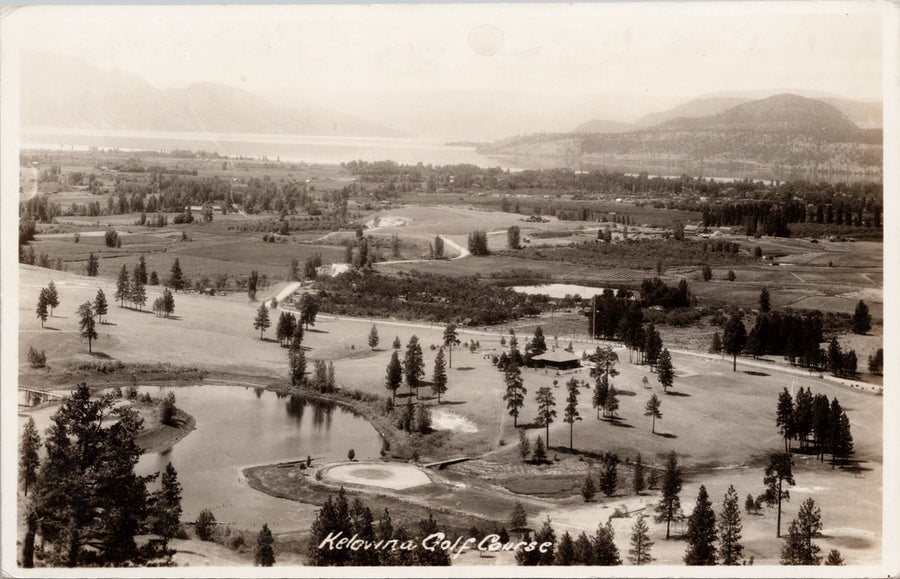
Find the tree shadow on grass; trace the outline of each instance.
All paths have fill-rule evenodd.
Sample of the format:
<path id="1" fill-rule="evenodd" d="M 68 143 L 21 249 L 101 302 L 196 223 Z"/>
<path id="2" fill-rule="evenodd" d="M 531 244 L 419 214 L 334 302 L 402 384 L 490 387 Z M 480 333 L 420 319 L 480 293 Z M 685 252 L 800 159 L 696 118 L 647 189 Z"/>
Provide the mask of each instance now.
<path id="1" fill-rule="evenodd" d="M 634 428 L 633 425 L 627 423 L 618 419 L 614 419 L 616 420 L 609 421 L 610 424 L 617 427 L 626 428 Z"/>
<path id="2" fill-rule="evenodd" d="M 744 373 L 753 376 L 765 377 L 770 376 L 770 374 L 763 372 L 746 370 L 742 372 Z"/>
<path id="3" fill-rule="evenodd" d="M 662 438 L 672 439 L 677 438 L 677 435 L 671 433 L 655 432 L 654 434 L 657 436 L 664 437 Z"/>
<path id="4" fill-rule="evenodd" d="M 309 333 L 320 333 L 325 334 L 329 333 L 328 331 L 319 329 L 311 328 L 303 330 Z"/>
<path id="5" fill-rule="evenodd" d="M 459 371 L 469 371 L 474 369 L 474 367 L 457 367 L 456 370 Z"/>
<path id="6" fill-rule="evenodd" d="M 277 342 L 279 341 L 274 338 L 263 337 L 260 341 L 271 343 L 279 343 Z"/>
<path id="7" fill-rule="evenodd" d="M 107 321 L 104 321 L 100 322 L 100 325 L 107 326 L 117 326 L 117 324 L 112 322 Z"/>
<path id="8" fill-rule="evenodd" d="M 627 390 L 619 389 L 618 386 L 615 390 L 617 395 L 628 396 L 636 396 L 636 392 L 631 390 Z"/>
<path id="9" fill-rule="evenodd" d="M 110 360 L 114 358 L 108 354 L 103 352 L 99 352 L 95 351 L 90 353 L 90 356 L 97 358 Z"/>
<path id="10" fill-rule="evenodd" d="M 41 329 L 47 330 L 56 331 L 62 331 L 58 328 L 49 326 L 45 326 Z"/>
<path id="11" fill-rule="evenodd" d="M 666 392 L 666 395 L 670 396 L 681 397 L 689 397 L 692 395 L 682 392 L 676 391 L 672 390 L 674 391 L 670 391 Z"/>
<path id="12" fill-rule="evenodd" d="M 468 401 L 460 400 L 452 400 L 442 399 L 440 403 L 441 406 L 448 405 L 460 405 L 468 403 L 466 402 Z"/>
<path id="13" fill-rule="evenodd" d="M 531 422 L 527 423 L 519 422 L 516 427 L 524 430 L 538 428 L 542 429 L 546 427 L 535 422 Z"/>

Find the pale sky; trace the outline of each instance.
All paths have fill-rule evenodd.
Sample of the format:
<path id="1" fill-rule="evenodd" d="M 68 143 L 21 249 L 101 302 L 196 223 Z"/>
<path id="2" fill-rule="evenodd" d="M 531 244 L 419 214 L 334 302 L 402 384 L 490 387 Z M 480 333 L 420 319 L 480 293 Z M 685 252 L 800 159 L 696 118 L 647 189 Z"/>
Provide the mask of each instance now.
<path id="1" fill-rule="evenodd" d="M 293 94 L 308 96 L 346 92 L 396 92 L 444 90 L 498 90 L 561 94 L 619 93 L 692 97 L 704 93 L 764 89 L 817 90 L 857 99 L 880 99 L 882 91 L 882 13 L 877 3 L 656 3 L 634 5 L 586 4 L 454 5 L 124 7 L 28 7 L 6 15 L 4 33 L 17 33 L 19 46 L 80 58 L 103 69 L 115 68 L 138 76 L 160 88 L 178 88 L 205 80 L 240 87 L 262 95 Z"/>

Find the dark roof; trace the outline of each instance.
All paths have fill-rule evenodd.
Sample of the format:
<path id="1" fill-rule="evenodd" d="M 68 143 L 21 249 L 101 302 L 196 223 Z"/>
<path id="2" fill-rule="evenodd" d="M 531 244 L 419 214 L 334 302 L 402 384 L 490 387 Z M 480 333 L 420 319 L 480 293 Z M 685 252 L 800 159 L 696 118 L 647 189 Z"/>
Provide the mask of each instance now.
<path id="1" fill-rule="evenodd" d="M 580 361 L 579 357 L 573 353 L 570 353 L 564 350 L 558 350 L 554 351 L 548 351 L 543 354 L 533 357 L 532 360 L 541 361 L 546 361 L 559 363 L 576 361 Z"/>

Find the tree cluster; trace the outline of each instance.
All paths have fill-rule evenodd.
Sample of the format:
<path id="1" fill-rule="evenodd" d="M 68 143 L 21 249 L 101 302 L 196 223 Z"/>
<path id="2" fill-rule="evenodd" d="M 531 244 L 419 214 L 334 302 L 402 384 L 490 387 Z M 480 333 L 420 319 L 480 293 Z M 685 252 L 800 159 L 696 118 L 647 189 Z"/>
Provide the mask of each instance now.
<path id="1" fill-rule="evenodd" d="M 844 464 L 853 452 L 853 440 L 849 419 L 836 396 L 830 402 L 825 394 L 819 393 L 813 395 L 809 387 L 799 390 L 793 399 L 786 387 L 779 395 L 776 410 L 776 426 L 784 439 L 786 452 L 790 450 L 790 440 L 797 440 L 802 451 L 808 452 L 812 450 L 823 461 L 826 453 L 832 456 L 832 464 Z"/>

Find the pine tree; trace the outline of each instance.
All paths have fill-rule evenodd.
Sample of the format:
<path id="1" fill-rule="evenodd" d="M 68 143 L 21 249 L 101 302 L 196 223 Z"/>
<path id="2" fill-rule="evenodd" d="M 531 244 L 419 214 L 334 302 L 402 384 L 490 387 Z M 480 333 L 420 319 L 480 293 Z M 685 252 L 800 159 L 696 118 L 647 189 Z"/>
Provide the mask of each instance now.
<path id="1" fill-rule="evenodd" d="M 305 382 L 305 376 L 307 363 L 305 354 L 302 348 L 292 348 L 288 352 L 289 360 L 290 374 L 292 386 L 297 387 L 301 385 Z"/>
<path id="2" fill-rule="evenodd" d="M 716 564 L 716 518 L 705 487 L 701 484 L 695 506 L 689 518 L 686 536 L 688 545 L 687 551 L 684 557 L 685 565 L 701 565 L 710 566 Z"/>
<path id="3" fill-rule="evenodd" d="M 368 345 L 373 352 L 377 346 L 379 342 L 379 338 L 377 329 L 375 325 L 372 325 L 368 337 Z"/>
<path id="4" fill-rule="evenodd" d="M 248 297 L 250 301 L 256 301 L 257 288 L 259 277 L 257 270 L 252 270 L 248 277 Z"/>
<path id="5" fill-rule="evenodd" d="M 832 549 L 829 553 L 824 563 L 825 565 L 830 566 L 843 566 L 845 563 L 840 551 L 836 549 Z"/>
<path id="6" fill-rule="evenodd" d="M 563 534 L 558 543 L 553 564 L 557 566 L 570 566 L 575 564 L 575 559 L 576 555 L 575 550 L 575 544 L 569 532 L 567 531 L 563 533 Z"/>
<path id="7" fill-rule="evenodd" d="M 646 523 L 644 515 L 639 515 L 632 528 L 632 532 L 630 541 L 631 545 L 631 549 L 629 549 L 629 559 L 633 565 L 643 565 L 652 562 L 654 559 L 651 554 L 651 549 L 654 542 L 650 539 L 648 526 Z"/>
<path id="8" fill-rule="evenodd" d="M 399 336 L 395 336 L 395 338 L 392 344 L 392 346 L 395 350 L 399 350 L 402 346 Z"/>
<path id="9" fill-rule="evenodd" d="M 159 278 L 157 272 L 154 270 L 150 272 L 148 283 L 154 286 L 159 285 Z"/>
<path id="10" fill-rule="evenodd" d="M 445 329 L 443 335 L 443 343 L 448 349 L 448 367 L 452 369 L 452 350 L 453 346 L 459 344 L 459 340 L 458 338 L 455 324 L 450 323 Z"/>
<path id="11" fill-rule="evenodd" d="M 585 532 L 581 532 L 575 541 L 574 548 L 574 565 L 593 565 L 595 557 L 592 543 Z"/>
<path id="12" fill-rule="evenodd" d="M 47 319 L 48 315 L 47 293 L 46 288 L 42 288 L 40 292 L 36 308 L 36 317 L 41 320 L 41 326 L 43 329 L 44 324 Z"/>
<path id="13" fill-rule="evenodd" d="M 173 288 L 176 292 L 184 288 L 184 277 L 180 265 L 179 259 L 175 258 L 170 270 L 170 274 L 167 285 Z"/>
<path id="14" fill-rule="evenodd" d="M 387 367 L 386 375 L 385 386 L 392 393 L 392 405 L 395 404 L 396 392 L 400 386 L 402 381 L 402 369 L 397 350 L 392 353 L 391 359 Z"/>
<path id="15" fill-rule="evenodd" d="M 269 317 L 269 312 L 264 302 L 259 307 L 254 322 L 254 328 L 260 330 L 260 340 L 262 340 L 264 331 L 270 327 L 271 323 Z"/>
<path id="16" fill-rule="evenodd" d="M 416 397 L 418 398 L 418 388 L 424 374 L 424 363 L 421 346 L 419 344 L 417 336 L 413 335 L 408 342 L 403 362 L 403 369 L 407 384 L 410 389 L 411 394 L 415 388 Z"/>
<path id="17" fill-rule="evenodd" d="M 306 329 L 315 324 L 316 317 L 318 313 L 319 306 L 319 302 L 318 298 L 311 294 L 302 294 L 300 302 L 300 318 L 299 322 L 305 325 Z"/>
<path id="18" fill-rule="evenodd" d="M 90 252 L 86 264 L 85 268 L 87 276 L 96 277 L 99 271 L 99 261 L 92 251 Z"/>
<path id="19" fill-rule="evenodd" d="M 801 506 L 797 518 L 791 522 L 781 553 L 781 565 L 819 565 L 823 558 L 819 555 L 821 548 L 812 541 L 819 536 L 822 528 L 821 517 L 821 512 L 812 498 L 808 498 Z"/>
<path id="20" fill-rule="evenodd" d="M 573 436 L 574 422 L 582 420 L 577 408 L 578 402 L 579 387 L 582 385 L 577 378 L 573 377 L 567 383 L 567 402 L 564 414 L 564 421 L 570 425 L 570 450 L 573 449 Z"/>
<path id="21" fill-rule="evenodd" d="M 59 306 L 59 297 L 57 288 L 52 280 L 48 284 L 47 290 L 47 294 L 46 298 L 47 304 L 50 309 L 50 317 L 53 317 L 53 309 Z"/>
<path id="22" fill-rule="evenodd" d="M 728 320 L 724 328 L 723 345 L 724 351 L 728 354 L 733 356 L 733 371 L 736 371 L 736 358 L 743 350 L 747 340 L 747 333 L 740 313 L 734 313 Z"/>
<path id="23" fill-rule="evenodd" d="M 606 403 L 604 409 L 610 421 L 611 422 L 617 419 L 617 412 L 619 408 L 618 392 L 615 387 L 610 387 L 606 400 Z"/>
<path id="24" fill-rule="evenodd" d="M 274 538 L 267 524 L 264 524 L 257 537 L 257 546 L 254 559 L 256 566 L 270 567 L 274 565 L 275 559 L 274 551 L 273 547 L 274 543 Z"/>
<path id="25" fill-rule="evenodd" d="M 139 276 L 139 273 L 136 269 L 133 274 L 130 292 L 131 301 L 137 306 L 139 310 L 146 304 L 147 297 L 145 287 Z"/>
<path id="26" fill-rule="evenodd" d="M 839 459 L 843 465 L 846 460 L 853 452 L 853 440 L 850 428 L 850 423 L 845 411 L 841 410 L 837 418 L 834 422 L 832 429 L 833 440 L 832 445 L 833 464 Z"/>
<path id="27" fill-rule="evenodd" d="M 19 477 L 24 486 L 24 495 L 28 495 L 29 486 L 34 484 L 37 480 L 37 476 L 40 465 L 39 451 L 41 440 L 33 417 L 29 417 L 24 428 L 19 447 Z"/>
<path id="28" fill-rule="evenodd" d="M 594 561 L 591 563 L 595 565 L 608 566 L 621 565 L 621 561 L 618 549 L 615 543 L 615 534 L 610 521 L 605 524 L 598 525 L 598 529 L 593 538 L 592 543 L 594 554 Z"/>
<path id="29" fill-rule="evenodd" d="M 175 304 L 174 297 L 171 291 L 167 287 L 163 289 L 162 299 L 162 303 L 161 303 L 163 311 L 165 314 L 166 318 L 173 314 L 175 308 Z"/>
<path id="30" fill-rule="evenodd" d="M 295 320 L 294 328 L 291 341 L 290 349 L 300 349 L 302 345 L 304 334 L 303 324 L 299 320 Z"/>
<path id="31" fill-rule="evenodd" d="M 674 379 L 674 368 L 672 362 L 671 357 L 667 348 L 663 348 L 663 349 L 659 356 L 657 363 L 657 376 L 660 383 L 663 387 L 665 392 L 667 393 L 667 389 L 673 387 Z"/>
<path id="32" fill-rule="evenodd" d="M 620 461 L 616 454 L 607 451 L 601 458 L 602 464 L 602 469 L 599 478 L 599 482 L 600 490 L 608 497 L 615 495 L 617 484 L 617 466 Z"/>
<path id="33" fill-rule="evenodd" d="M 792 397 L 786 386 L 779 395 L 776 412 L 776 425 L 784 438 L 785 452 L 789 452 L 790 448 L 789 440 L 793 437 L 795 429 L 794 426 L 794 409 Z"/>
<path id="34" fill-rule="evenodd" d="M 129 276 L 127 267 L 123 264 L 118 276 L 116 286 L 116 291 L 113 298 L 120 301 L 120 307 L 124 307 L 124 302 L 130 299 L 129 289 L 130 290 Z"/>
<path id="35" fill-rule="evenodd" d="M 704 281 L 710 281 L 712 278 L 712 271 L 709 265 L 704 265 L 702 268 L 702 277 Z"/>
<path id="36" fill-rule="evenodd" d="M 510 519 L 510 530 L 515 531 L 525 529 L 527 524 L 527 515 L 521 502 L 515 501 Z"/>
<path id="37" fill-rule="evenodd" d="M 80 306 L 78 310 L 80 333 L 81 337 L 87 338 L 89 347 L 89 353 L 92 353 L 92 341 L 98 338 L 98 335 L 95 328 L 95 322 L 91 304 L 90 302 L 85 302 Z"/>
<path id="38" fill-rule="evenodd" d="M 718 552 L 720 565 L 739 565 L 743 555 L 743 546 L 741 542 L 741 534 L 742 528 L 740 510 L 738 502 L 738 496 L 733 486 L 730 486 L 725 495 L 721 514 L 717 517 L 717 522 L 720 541 Z"/>
<path id="39" fill-rule="evenodd" d="M 342 487 L 335 498 L 329 496 L 317 513 L 316 517 L 310 529 L 309 547 L 308 554 L 310 564 L 316 566 L 325 566 L 344 565 L 349 557 L 349 549 L 319 549 L 319 544 L 331 534 L 341 533 L 346 536 L 351 535 L 349 508 L 344 490 Z"/>
<path id="40" fill-rule="evenodd" d="M 432 390 L 438 399 L 438 405 L 441 401 L 441 395 L 447 391 L 447 376 L 444 361 L 444 352 L 443 348 L 439 348 L 435 359 L 432 380 Z"/>
<path id="41" fill-rule="evenodd" d="M 526 460 L 531 452 L 529 439 L 523 430 L 519 429 L 518 432 L 519 441 L 518 442 L 518 448 L 520 456 L 523 462 Z"/>
<path id="42" fill-rule="evenodd" d="M 632 484 L 633 490 L 636 495 L 640 495 L 642 491 L 646 488 L 645 476 L 641 453 L 638 453 L 635 459 L 633 470 L 633 480 Z"/>
<path id="43" fill-rule="evenodd" d="M 536 396 L 536 400 L 538 407 L 537 421 L 538 425 L 545 427 L 545 436 L 549 446 L 549 426 L 554 420 L 557 414 L 555 410 L 555 400 L 551 388 L 547 387 L 540 387 Z"/>
<path id="44" fill-rule="evenodd" d="M 864 301 L 860 300 L 857 305 L 852 319 L 853 327 L 853 332 L 857 334 L 866 334 L 871 328 L 871 323 L 872 319 L 867 306 Z"/>
<path id="45" fill-rule="evenodd" d="M 592 500 L 596 494 L 596 486 L 594 480 L 593 475 L 589 470 L 586 475 L 584 482 L 582 486 L 581 493 L 586 503 Z"/>
<path id="46" fill-rule="evenodd" d="M 782 453 L 773 453 L 770 457 L 769 463 L 765 470 L 764 483 L 767 487 L 767 496 L 770 502 L 777 502 L 777 516 L 776 537 L 780 537 L 781 509 L 782 500 L 790 500 L 789 490 L 783 489 L 784 484 L 791 485 L 795 484 L 792 473 L 792 459 L 789 452 Z"/>
<path id="47" fill-rule="evenodd" d="M 108 311 L 108 305 L 106 300 L 105 295 L 102 289 L 98 289 L 94 302 L 93 306 L 95 315 L 96 315 L 100 324 L 102 324 L 102 316 L 106 315 Z"/>
<path id="48" fill-rule="evenodd" d="M 682 486 L 682 474 L 677 462 L 677 454 L 671 450 L 668 456 L 662 484 L 662 495 L 660 501 L 656 507 L 656 522 L 666 522 L 666 539 L 670 539 L 670 526 L 672 521 L 679 516 L 681 510 L 679 496 Z"/>
<path id="49" fill-rule="evenodd" d="M 543 463 L 546 459 L 546 448 L 542 438 L 538 436 L 533 448 L 532 458 L 533 462 L 538 463 Z"/>
<path id="50" fill-rule="evenodd" d="M 182 498 L 182 488 L 177 477 L 177 472 L 171 463 L 167 463 L 161 477 L 161 487 L 153 496 L 154 525 L 152 525 L 154 532 L 168 539 L 175 537 L 179 533 L 181 525 L 182 508 L 181 504 Z"/>
<path id="51" fill-rule="evenodd" d="M 514 427 L 517 426 L 517 419 L 522 407 L 524 406 L 524 400 L 527 392 L 524 387 L 520 369 L 517 363 L 512 359 L 507 365 L 504 373 L 506 388 L 503 398 L 507 403 L 508 412 L 514 419 Z"/>
<path id="52" fill-rule="evenodd" d="M 653 393 L 645 406 L 645 411 L 644 415 L 652 417 L 652 433 L 655 433 L 655 420 L 663 418 L 660 410 L 661 402 L 655 393 Z"/>
<path id="53" fill-rule="evenodd" d="M 147 267 L 145 259 L 143 254 L 141 254 L 137 265 L 135 269 L 140 279 L 142 284 L 145 285 L 148 283 L 148 278 Z"/>
<path id="54" fill-rule="evenodd" d="M 769 312 L 771 309 L 771 303 L 769 290 L 765 287 L 760 291 L 759 302 L 759 308 L 760 312 L 765 313 Z"/>

